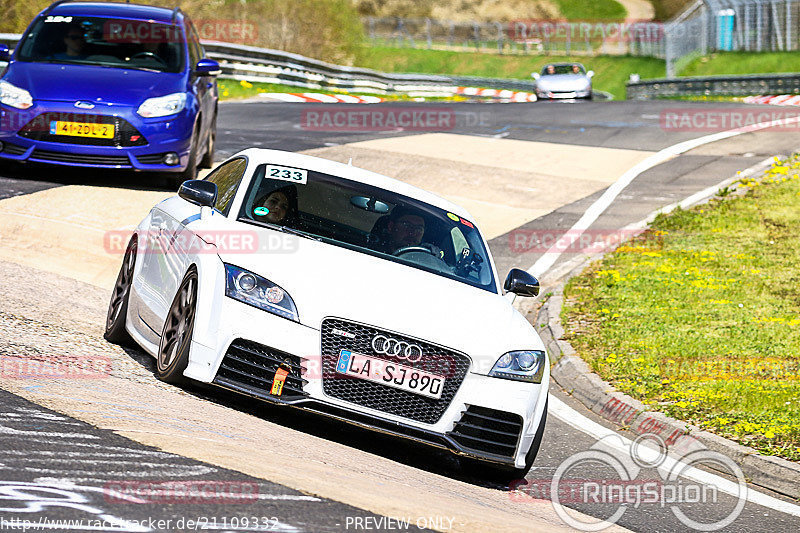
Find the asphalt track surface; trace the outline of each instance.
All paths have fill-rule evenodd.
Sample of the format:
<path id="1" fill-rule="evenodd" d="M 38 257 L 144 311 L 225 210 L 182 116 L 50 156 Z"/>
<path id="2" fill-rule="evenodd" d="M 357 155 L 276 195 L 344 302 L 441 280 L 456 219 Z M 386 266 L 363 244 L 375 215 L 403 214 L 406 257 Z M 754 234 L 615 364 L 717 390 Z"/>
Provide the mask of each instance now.
<path id="1" fill-rule="evenodd" d="M 306 495 L 275 483 L 159 451 L 38 406 L 9 393 L 0 391 L 0 518 L 78 518 L 110 515 L 121 520 L 168 519 L 214 517 L 258 516 L 275 517 L 281 531 L 315 531 L 355 529 L 355 517 L 372 519 L 369 529 L 396 529 L 379 517 L 341 503 Z M 677 107 L 674 102 L 600 102 L 596 103 L 476 104 L 445 104 L 459 116 L 459 124 L 448 133 L 581 146 L 656 151 L 706 133 L 666 131 L 660 127 L 659 116 L 663 110 Z M 799 147 L 795 133 L 770 130 L 746 134 L 698 148 L 647 171 L 634 180 L 592 227 L 602 231 L 623 228 L 659 208 L 719 182 L 773 154 L 789 154 Z M 373 133 L 309 131 L 301 127 L 301 113 L 314 104 L 223 103 L 219 112 L 218 159 L 250 146 L 296 151 L 337 146 L 360 141 L 413 134 L 405 131 Z M 450 477 L 501 491 L 507 489 L 460 472 L 454 459 L 448 454 L 303 415 L 297 416 L 278 409 L 256 407 L 239 397 L 212 390 L 190 390 L 200 410 L 205 403 L 231 407 L 316 436 L 440 476 Z M 112 501 L 100 491 L 112 481 L 149 478 L 256 482 L 263 497 L 244 506 L 229 503 L 205 504 L 194 509 L 170 503 L 135 504 Z M 547 482 L 565 460 L 596 445 L 594 438 L 551 414 L 541 451 L 527 479 Z M 0 199 L 71 184 L 108 185 L 108 174 L 37 167 L 7 169 L 0 179 Z M 654 503 L 628 507 L 617 524 L 632 531 L 692 531 L 666 507 Z M 727 531 L 798 531 L 800 518 L 748 502 Z M 521 229 L 550 232 L 568 229 L 603 192 L 597 191 L 523 225 Z M 512 267 L 529 268 L 540 256 L 539 251 L 520 253 L 511 246 L 508 233 L 489 241 L 500 275 Z M 721 494 L 715 503 L 694 503 L 682 509 L 697 521 L 712 522 L 728 514 L 737 501 Z M 116 176 L 114 186 L 124 189 L 164 189 L 156 180 L 133 173 Z M 598 518 L 610 516 L 616 505 L 570 503 L 569 507 Z M 578 477 L 601 480 L 611 477 L 606 467 L 588 464 Z M 550 392 L 588 418 L 606 425 L 554 386 Z M 41 508 L 31 504 L 51 497 L 56 489 L 73 503 Z M 30 489 L 7 489 L 26 483 L 38 484 L 40 493 Z M 656 479 L 658 474 L 645 469 L 639 479 Z M 131 357 L 149 364 L 143 355 L 132 350 Z M 680 107 L 700 107 L 704 104 L 680 103 Z M 574 256 L 565 253 L 558 261 L 567 261 Z M 446 530 L 447 522 L 434 529 Z M 537 161 L 527 162 L 535 170 Z"/>

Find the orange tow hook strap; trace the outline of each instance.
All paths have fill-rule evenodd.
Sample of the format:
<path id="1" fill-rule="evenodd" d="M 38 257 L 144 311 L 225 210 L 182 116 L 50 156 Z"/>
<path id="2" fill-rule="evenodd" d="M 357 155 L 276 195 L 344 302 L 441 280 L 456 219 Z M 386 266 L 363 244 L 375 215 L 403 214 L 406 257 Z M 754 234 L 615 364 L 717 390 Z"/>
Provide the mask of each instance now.
<path id="1" fill-rule="evenodd" d="M 276 372 L 271 389 L 270 394 L 280 396 L 282 392 L 285 381 L 289 371 L 283 368 L 279 368 Z"/>

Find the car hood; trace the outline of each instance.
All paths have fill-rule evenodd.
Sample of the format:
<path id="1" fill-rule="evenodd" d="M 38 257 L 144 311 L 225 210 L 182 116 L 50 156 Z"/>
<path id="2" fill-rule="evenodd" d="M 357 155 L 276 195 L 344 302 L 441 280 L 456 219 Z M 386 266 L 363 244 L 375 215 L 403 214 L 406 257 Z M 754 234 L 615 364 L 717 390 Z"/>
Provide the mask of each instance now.
<path id="1" fill-rule="evenodd" d="M 450 279 L 376 257 L 328 244 L 258 228 L 260 243 L 279 234 L 286 250 L 282 252 L 246 254 L 218 252 L 222 261 L 254 272 L 281 286 L 293 299 L 297 307 L 301 323 L 318 330 L 324 317 L 337 317 L 370 325 L 445 346 L 466 353 L 486 372 L 501 354 L 511 350 L 544 349 L 543 344 L 531 326 L 505 297 Z"/>
<path id="2" fill-rule="evenodd" d="M 539 79 L 536 86 L 541 90 L 554 91 L 574 91 L 583 90 L 589 85 L 590 81 L 585 75 L 565 74 L 561 75 L 544 76 Z"/>
<path id="3" fill-rule="evenodd" d="M 3 79 L 30 92 L 35 100 L 48 101 L 74 101 L 83 100 L 99 103 L 133 106 L 137 107 L 147 98 L 161 96 L 182 90 L 181 83 L 182 75 L 178 74 L 106 67 L 70 64 L 14 62 Z"/>

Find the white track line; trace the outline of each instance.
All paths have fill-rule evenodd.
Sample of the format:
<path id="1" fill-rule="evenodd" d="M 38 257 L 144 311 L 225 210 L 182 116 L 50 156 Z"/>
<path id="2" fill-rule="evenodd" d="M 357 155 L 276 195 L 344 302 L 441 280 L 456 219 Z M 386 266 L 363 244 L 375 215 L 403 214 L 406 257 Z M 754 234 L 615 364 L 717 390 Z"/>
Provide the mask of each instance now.
<path id="1" fill-rule="evenodd" d="M 789 118 L 759 123 L 754 125 L 716 133 L 682 142 L 668 147 L 648 157 L 628 170 L 597 199 L 574 225 L 527 270 L 536 277 L 542 277 L 556 262 L 560 257 L 564 250 L 568 250 L 614 201 L 621 192 L 638 176 L 644 172 L 676 156 L 703 145 L 749 132 L 756 131 L 783 124 L 800 122 L 800 117 Z"/>
<path id="2" fill-rule="evenodd" d="M 622 454 L 627 455 L 633 442 L 628 439 L 588 418 L 576 411 L 554 396 L 549 395 L 549 412 L 572 427 L 588 435 L 597 440 L 605 439 L 604 444 L 613 447 Z M 716 486 L 718 490 L 735 497 L 739 496 L 738 485 L 734 482 L 714 474 L 688 466 L 683 472 L 682 476 L 703 484 Z M 748 486 L 746 501 L 759 505 L 790 515 L 800 517 L 800 506 L 790 503 L 756 491 Z M 676 461 L 668 456 L 662 466 L 668 471 Z M 622 440 L 606 439 L 609 435 L 615 435 Z"/>

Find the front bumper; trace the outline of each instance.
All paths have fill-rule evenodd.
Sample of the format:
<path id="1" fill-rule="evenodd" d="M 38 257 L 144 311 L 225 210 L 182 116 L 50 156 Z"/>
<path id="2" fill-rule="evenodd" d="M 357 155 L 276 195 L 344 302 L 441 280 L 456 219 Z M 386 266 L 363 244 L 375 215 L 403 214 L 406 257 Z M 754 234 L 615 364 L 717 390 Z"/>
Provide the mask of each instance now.
<path id="1" fill-rule="evenodd" d="M 32 162 L 66 166 L 123 169 L 140 171 L 179 172 L 185 169 L 188 163 L 194 121 L 187 108 L 175 116 L 147 120 L 137 115 L 133 107 L 116 105 L 98 105 L 90 111 L 78 110 L 69 102 L 47 102 L 37 101 L 31 109 L 21 110 L 0 104 L 0 140 L 3 144 L 0 158 L 20 162 Z M 56 141 L 40 131 L 26 131 L 36 118 L 46 113 L 61 117 L 66 121 L 80 121 L 80 116 L 89 115 L 123 121 L 134 130 L 145 142 L 133 146 L 86 144 L 85 138 L 75 138 L 75 142 L 60 138 Z M 178 153 L 179 165 L 166 165 L 161 160 L 164 153 Z"/>
<path id="2" fill-rule="evenodd" d="M 194 339 L 185 376 L 274 403 L 300 408 L 365 428 L 431 445 L 461 455 L 521 468 L 542 417 L 547 391 L 548 373 L 541 385 L 517 382 L 490 377 L 466 371 L 452 398 L 434 421 L 424 422 L 365 405 L 364 400 L 357 403 L 338 398 L 326 392 L 325 380 L 338 379 L 325 369 L 321 332 L 262 311 L 225 297 L 221 303 L 219 329 Z M 270 391 L 275 372 L 282 364 L 290 373 L 281 396 L 273 395 Z"/>
<path id="3" fill-rule="evenodd" d="M 591 89 L 578 91 L 554 91 L 538 90 L 537 88 L 536 94 L 538 99 L 565 99 L 588 98 L 593 94 Z"/>

